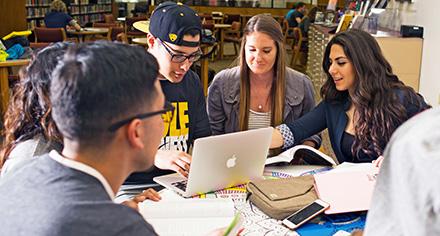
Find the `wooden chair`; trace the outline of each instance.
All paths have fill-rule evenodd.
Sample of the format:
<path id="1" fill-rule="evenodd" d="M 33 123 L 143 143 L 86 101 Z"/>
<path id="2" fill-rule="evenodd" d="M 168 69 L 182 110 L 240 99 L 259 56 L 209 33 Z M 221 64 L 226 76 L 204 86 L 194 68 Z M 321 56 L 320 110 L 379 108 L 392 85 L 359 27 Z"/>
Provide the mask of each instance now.
<path id="1" fill-rule="evenodd" d="M 128 39 L 124 32 L 117 34 L 116 37 L 116 41 L 121 42 L 126 44 L 130 43 L 128 41 Z"/>
<path id="2" fill-rule="evenodd" d="M 283 16 L 279 16 L 275 17 L 275 18 L 279 24 L 283 27 L 283 23 L 285 19 L 285 17 Z"/>
<path id="3" fill-rule="evenodd" d="M 215 11 L 211 12 L 211 14 L 213 18 L 215 24 L 223 24 L 224 22 L 224 17 L 222 12 L 218 12 Z"/>
<path id="4" fill-rule="evenodd" d="M 210 14 L 205 14 L 207 13 L 203 14 L 199 16 L 202 22 L 202 24 L 213 24 L 215 23 L 213 19 L 213 16 Z"/>
<path id="5" fill-rule="evenodd" d="M 237 14 L 225 14 L 224 19 L 224 23 L 227 24 L 231 24 L 235 21 L 236 22 L 240 22 L 241 24 L 241 16 Z"/>
<path id="6" fill-rule="evenodd" d="M 292 68 L 297 67 L 301 70 L 304 70 L 305 65 L 302 64 L 298 65 L 298 61 L 301 57 L 301 53 L 302 54 L 305 52 L 301 49 L 303 49 L 303 38 L 301 29 L 298 27 L 294 27 L 293 30 L 293 34 L 292 34 L 294 39 L 292 43 L 292 56 L 290 61 L 290 65 Z"/>
<path id="7" fill-rule="evenodd" d="M 48 43 L 55 42 L 66 41 L 67 37 L 64 28 L 53 28 L 39 27 L 35 27 L 34 30 L 35 38 L 35 42 L 38 43 Z"/>
<path id="8" fill-rule="evenodd" d="M 295 39 L 293 32 L 294 32 L 294 27 L 290 27 L 287 20 L 285 19 L 284 18 L 282 28 L 284 35 L 284 43 L 287 45 L 292 45 L 288 42 L 292 41 L 296 40 Z M 293 48 L 287 47 L 286 46 L 286 50 L 290 50 Z"/>
<path id="9" fill-rule="evenodd" d="M 238 50 L 240 46 L 241 40 L 241 33 L 240 29 L 241 27 L 241 23 L 236 21 L 235 20 L 232 24 L 231 29 L 224 32 L 224 43 L 228 42 L 232 42 L 234 46 L 234 56 L 237 56 L 238 54 Z"/>
<path id="10" fill-rule="evenodd" d="M 38 49 L 43 48 L 50 45 L 52 43 L 46 42 L 30 42 L 30 43 L 29 47 L 33 49 L 34 50 Z"/>
<path id="11" fill-rule="evenodd" d="M 115 22 L 116 23 L 106 23 L 94 22 L 92 26 L 92 27 L 99 28 L 105 28 L 118 27 L 119 25 L 119 24 Z"/>
<path id="12" fill-rule="evenodd" d="M 116 21 L 113 15 L 114 14 L 104 14 L 104 22 L 107 23 L 116 23 Z"/>
<path id="13" fill-rule="evenodd" d="M 124 32 L 124 28 L 122 27 L 111 27 L 110 26 L 109 31 L 107 35 L 107 39 L 110 41 L 120 41 L 117 38 L 118 35 L 122 33 L 124 33 L 125 39 L 126 37 Z M 127 42 L 128 44 L 128 39 Z"/>

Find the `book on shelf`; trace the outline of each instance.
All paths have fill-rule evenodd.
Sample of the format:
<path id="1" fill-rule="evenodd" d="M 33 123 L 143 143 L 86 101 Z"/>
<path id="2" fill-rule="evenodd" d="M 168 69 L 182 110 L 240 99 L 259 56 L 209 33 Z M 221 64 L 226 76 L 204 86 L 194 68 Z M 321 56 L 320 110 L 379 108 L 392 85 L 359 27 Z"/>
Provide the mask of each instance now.
<path id="1" fill-rule="evenodd" d="M 335 33 L 346 31 L 350 26 L 352 20 L 354 16 L 353 14 L 344 14 L 341 18 Z"/>
<path id="2" fill-rule="evenodd" d="M 363 24 L 364 22 L 364 18 L 365 20 L 364 16 L 360 15 L 357 15 L 353 18 L 352 23 L 350 26 L 350 28 L 357 29 L 362 29 Z"/>
<path id="3" fill-rule="evenodd" d="M 316 149 L 306 145 L 297 145 L 283 152 L 277 156 L 267 158 L 266 163 L 264 164 L 268 165 L 276 163 L 289 163 L 296 160 L 300 161 L 299 158 L 302 158 L 302 160 L 305 164 L 312 165 L 335 166 L 337 165 L 335 161 L 331 157 Z"/>
<path id="4" fill-rule="evenodd" d="M 139 211 L 146 221 L 152 225 L 156 232 L 160 235 L 204 235 L 216 229 L 228 227 L 234 221 L 235 215 L 234 202 L 230 199 L 219 198 L 213 199 L 182 199 L 165 200 L 165 198 L 158 202 L 146 201 L 139 204 Z"/>

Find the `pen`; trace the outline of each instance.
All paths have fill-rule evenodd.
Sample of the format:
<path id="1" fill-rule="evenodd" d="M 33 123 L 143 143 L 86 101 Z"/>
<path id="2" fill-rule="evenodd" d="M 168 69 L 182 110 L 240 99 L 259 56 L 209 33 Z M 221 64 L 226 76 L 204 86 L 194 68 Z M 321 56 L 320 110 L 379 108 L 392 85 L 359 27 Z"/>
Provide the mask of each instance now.
<path id="1" fill-rule="evenodd" d="M 232 232 L 238 232 L 238 228 L 241 227 L 240 214 L 241 213 L 236 213 L 232 221 L 228 227 L 225 231 L 223 235 L 224 236 L 230 236 Z"/>

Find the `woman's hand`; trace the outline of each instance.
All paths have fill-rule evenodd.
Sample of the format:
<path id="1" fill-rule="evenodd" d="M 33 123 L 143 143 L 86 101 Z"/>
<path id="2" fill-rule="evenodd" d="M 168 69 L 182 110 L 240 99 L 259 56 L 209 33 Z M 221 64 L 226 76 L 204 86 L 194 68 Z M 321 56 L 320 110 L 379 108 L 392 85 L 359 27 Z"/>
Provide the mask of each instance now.
<path id="1" fill-rule="evenodd" d="M 316 145 L 315 142 L 308 140 L 305 141 L 301 144 L 309 146 L 316 149 Z"/>
<path id="2" fill-rule="evenodd" d="M 380 168 L 383 162 L 384 158 L 383 156 L 379 156 L 377 159 L 372 161 L 372 164 L 376 167 Z"/>
<path id="3" fill-rule="evenodd" d="M 272 135 L 272 139 L 270 147 L 271 149 L 276 148 L 282 147 L 284 143 L 283 137 L 281 133 L 278 129 L 275 128 Z"/>
<path id="4" fill-rule="evenodd" d="M 188 174 L 190 166 L 191 160 L 191 156 L 188 154 L 184 152 L 180 151 L 162 150 L 158 150 L 155 160 L 155 166 L 161 169 L 165 169 L 172 170 L 176 172 L 185 177 L 188 177 Z"/>

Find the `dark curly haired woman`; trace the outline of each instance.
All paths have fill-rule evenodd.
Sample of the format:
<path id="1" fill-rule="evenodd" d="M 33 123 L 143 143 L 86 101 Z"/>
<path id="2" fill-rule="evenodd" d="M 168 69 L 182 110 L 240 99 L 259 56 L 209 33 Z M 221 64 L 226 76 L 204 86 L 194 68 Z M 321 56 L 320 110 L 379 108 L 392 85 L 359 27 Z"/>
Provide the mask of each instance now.
<path id="1" fill-rule="evenodd" d="M 0 157 L 1 176 L 11 172 L 31 160 L 32 158 L 48 152 L 53 149 L 60 151 L 62 148 L 62 138 L 51 116 L 51 106 L 49 98 L 49 91 L 52 71 L 54 70 L 61 56 L 65 53 L 69 43 L 57 43 L 44 48 L 36 53 L 30 64 L 23 70 L 20 71 L 20 80 L 14 89 L 14 93 L 7 111 L 5 115 L 4 130 L 5 140 Z"/>
<path id="2" fill-rule="evenodd" d="M 391 65 L 384 57 L 376 40 L 368 33 L 358 30 L 350 30 L 336 35 L 331 39 L 326 48 L 322 65 L 328 79 L 321 88 L 321 94 L 323 101 L 312 111 L 294 122 L 278 126 L 273 135 L 272 147 L 282 146 L 286 148 L 295 145 L 306 137 L 318 133 L 327 128 L 329 132 L 330 139 L 333 150 L 339 162 L 370 162 L 381 156 L 394 131 L 404 122 L 416 114 L 430 107 L 424 101 L 423 97 L 418 94 L 411 88 L 404 85 L 392 71 Z"/>

